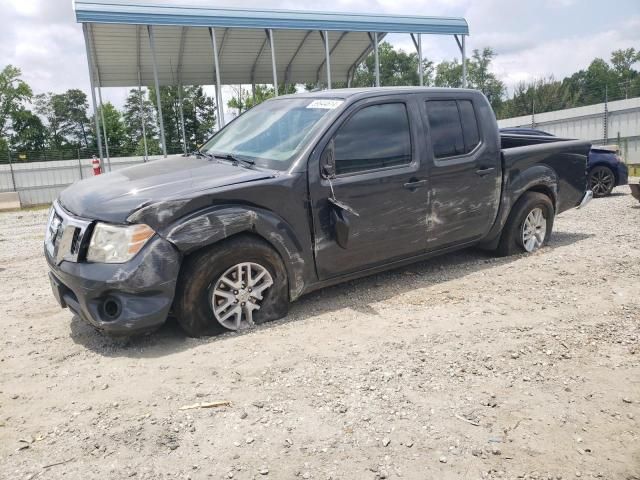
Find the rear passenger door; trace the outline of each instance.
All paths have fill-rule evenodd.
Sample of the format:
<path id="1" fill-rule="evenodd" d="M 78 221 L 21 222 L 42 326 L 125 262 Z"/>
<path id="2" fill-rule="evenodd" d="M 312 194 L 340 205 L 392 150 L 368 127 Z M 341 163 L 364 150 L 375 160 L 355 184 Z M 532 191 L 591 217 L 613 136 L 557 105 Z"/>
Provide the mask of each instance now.
<path id="1" fill-rule="evenodd" d="M 491 125 L 481 126 L 476 113 L 479 107 L 472 97 L 452 98 L 435 94 L 422 103 L 425 134 L 432 161 L 430 174 L 429 203 L 430 207 L 427 238 L 429 251 L 477 240 L 487 234 L 494 221 L 498 209 L 501 180 L 500 157 L 495 145 L 489 145 L 483 141 L 482 128 L 496 128 Z"/>

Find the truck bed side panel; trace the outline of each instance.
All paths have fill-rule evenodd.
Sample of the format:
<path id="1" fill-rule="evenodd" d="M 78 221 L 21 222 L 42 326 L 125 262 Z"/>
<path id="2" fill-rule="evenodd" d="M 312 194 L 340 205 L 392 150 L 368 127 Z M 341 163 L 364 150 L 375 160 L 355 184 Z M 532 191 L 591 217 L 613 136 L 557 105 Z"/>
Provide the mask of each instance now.
<path id="1" fill-rule="evenodd" d="M 565 141 L 547 142 L 505 149 L 502 150 L 503 178 L 500 211 L 493 227 L 485 239 L 488 243 L 497 240 L 513 206 L 527 190 L 539 190 L 551 195 L 557 214 L 578 206 L 587 188 L 587 159 L 591 144 L 585 141 L 571 140 Z"/>

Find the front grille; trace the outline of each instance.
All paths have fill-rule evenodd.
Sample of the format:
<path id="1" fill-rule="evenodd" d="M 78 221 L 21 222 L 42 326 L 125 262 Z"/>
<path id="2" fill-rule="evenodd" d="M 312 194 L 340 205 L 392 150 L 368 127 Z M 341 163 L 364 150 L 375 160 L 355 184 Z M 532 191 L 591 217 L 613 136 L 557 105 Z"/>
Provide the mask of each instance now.
<path id="1" fill-rule="evenodd" d="M 56 201 L 52 208 L 45 238 L 45 247 L 51 258 L 57 265 L 63 261 L 78 262 L 82 254 L 86 235 L 91 222 L 72 215 L 66 212 Z"/>

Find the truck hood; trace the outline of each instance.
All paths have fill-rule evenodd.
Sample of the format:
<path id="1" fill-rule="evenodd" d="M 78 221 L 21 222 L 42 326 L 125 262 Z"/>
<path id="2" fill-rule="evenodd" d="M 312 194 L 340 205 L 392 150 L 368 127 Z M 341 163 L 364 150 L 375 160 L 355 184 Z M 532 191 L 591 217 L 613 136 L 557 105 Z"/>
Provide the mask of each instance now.
<path id="1" fill-rule="evenodd" d="M 194 157 L 176 157 L 163 160 L 155 161 L 86 179 L 76 183 L 66 189 L 60 194 L 59 202 L 69 212 L 80 217 L 114 223 L 124 223 L 129 215 L 139 209 L 157 202 L 190 197 L 196 193 L 236 184 L 249 182 L 273 177 L 276 172 L 268 170 L 249 169 L 236 165 Z"/>

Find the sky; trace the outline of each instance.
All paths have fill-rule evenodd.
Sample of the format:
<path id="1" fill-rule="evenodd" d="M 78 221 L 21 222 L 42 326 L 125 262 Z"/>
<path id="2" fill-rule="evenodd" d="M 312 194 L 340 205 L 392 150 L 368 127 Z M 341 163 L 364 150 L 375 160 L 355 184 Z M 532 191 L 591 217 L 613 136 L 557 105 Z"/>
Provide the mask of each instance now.
<path id="1" fill-rule="evenodd" d="M 470 27 L 467 51 L 491 45 L 498 54 L 492 69 L 511 89 L 516 83 L 554 75 L 558 80 L 588 66 L 592 58 L 599 57 L 609 60 L 611 50 L 632 47 L 640 50 L 640 0 L 617 0 L 610 2 L 599 0 L 537 0 L 533 1 L 495 0 L 328 0 L 322 3 L 306 3 L 288 0 L 225 0 L 155 0 L 149 3 L 176 3 L 254 8 L 305 9 L 310 4 L 313 10 L 466 17 Z M 70 88 L 79 88 L 89 92 L 89 83 L 86 56 L 81 27 L 75 22 L 71 0 L 0 0 L 0 68 L 11 63 L 22 70 L 24 79 L 31 85 L 35 93 L 64 91 Z M 451 37 L 423 36 L 423 52 L 426 57 L 437 62 L 460 55 Z M 406 51 L 415 51 L 409 35 L 389 35 L 386 40 Z M 125 89 L 104 89 L 104 97 L 120 107 L 127 93 Z"/>

